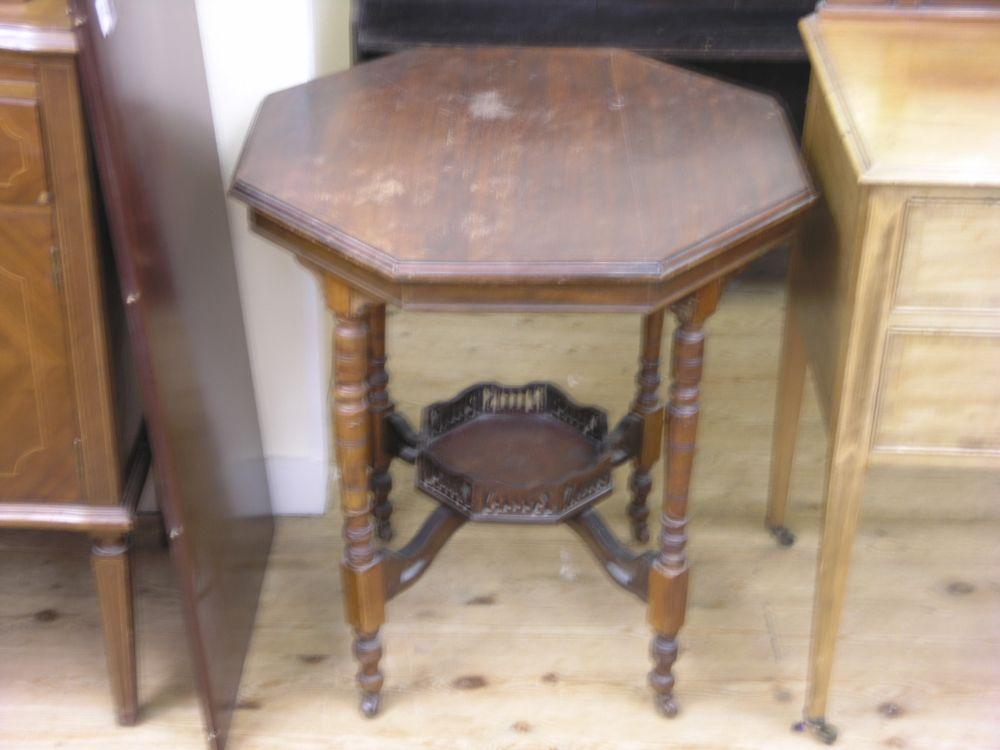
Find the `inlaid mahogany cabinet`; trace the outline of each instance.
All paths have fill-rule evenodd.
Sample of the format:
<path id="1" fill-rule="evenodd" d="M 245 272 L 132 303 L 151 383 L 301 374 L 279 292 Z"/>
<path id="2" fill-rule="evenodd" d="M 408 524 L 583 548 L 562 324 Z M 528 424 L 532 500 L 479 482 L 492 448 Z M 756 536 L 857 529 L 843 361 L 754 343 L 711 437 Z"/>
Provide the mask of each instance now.
<path id="1" fill-rule="evenodd" d="M 1000 2 L 881 2 L 845 0 L 829 3 L 800 25 L 814 69 L 802 147 L 825 200 L 811 216 L 791 265 L 788 309 L 780 375 L 768 523 L 789 543 L 785 512 L 799 411 L 807 369 L 813 376 L 830 438 L 805 722 L 828 742 L 837 736 L 826 720 L 835 642 L 843 607 L 849 563 L 867 470 L 870 465 L 933 465 L 1000 470 Z"/>
<path id="2" fill-rule="evenodd" d="M 377 713 L 382 685 L 380 631 L 389 601 L 415 583 L 453 532 L 467 522 L 533 524 L 565 522 L 583 539 L 615 582 L 647 603 L 654 665 L 649 677 L 660 710 L 675 714 L 673 667 L 687 592 L 686 517 L 699 404 L 705 321 L 714 311 L 727 277 L 792 234 L 814 196 L 782 111 L 771 98 L 626 52 L 604 49 L 466 48 L 408 51 L 271 95 L 263 103 L 245 147 L 231 190 L 250 206 L 252 226 L 288 249 L 317 274 L 336 319 L 333 416 L 345 539 L 342 574 L 345 608 L 353 629 L 364 713 Z M 425 408 L 419 429 L 394 410 L 388 384 L 385 342 L 386 304 L 411 310 L 627 311 L 641 314 L 639 384 L 629 414 L 612 426 L 602 409 L 577 403 L 552 383 L 479 383 Z M 636 540 L 646 542 L 650 474 L 665 443 L 666 480 L 656 550 L 637 553 L 616 538 L 595 507 L 612 490 L 615 467 L 631 463 L 631 529 Z M 397 459 L 415 464 L 417 487 L 440 503 L 413 539 L 391 548 L 391 462 Z M 661 337 L 668 311 L 678 319 L 671 357 L 672 384 L 666 406 L 659 390 Z"/>
<path id="3" fill-rule="evenodd" d="M 103 620 L 112 690 L 119 721 L 131 724 L 137 712 L 128 534 L 150 458 L 141 431 L 141 414 L 132 384 L 122 315 L 112 301 L 117 297 L 114 270 L 98 221 L 88 143 L 78 87 L 75 41 L 65 2 L 58 0 L 0 2 L 0 528 L 62 529 L 89 534 L 93 540 L 92 561 Z"/>

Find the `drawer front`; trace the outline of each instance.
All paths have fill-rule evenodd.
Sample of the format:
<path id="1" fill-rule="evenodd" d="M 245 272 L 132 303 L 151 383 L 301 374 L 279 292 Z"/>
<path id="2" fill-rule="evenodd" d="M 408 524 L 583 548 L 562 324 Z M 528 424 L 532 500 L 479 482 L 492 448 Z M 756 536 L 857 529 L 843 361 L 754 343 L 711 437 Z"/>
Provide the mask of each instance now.
<path id="1" fill-rule="evenodd" d="M 925 199 L 911 201 L 905 210 L 903 242 L 895 300 L 895 308 L 940 309 L 979 311 L 1000 311 L 1000 199 Z"/>
<path id="2" fill-rule="evenodd" d="M 1000 457 L 1000 332 L 903 331 L 895 330 L 888 335 L 878 395 L 873 447 L 876 451 L 961 454 Z"/>
<path id="3" fill-rule="evenodd" d="M 45 209 L 0 209 L 0 502 L 27 499 L 69 501 L 81 498 L 76 439 L 79 433 L 68 346 L 66 318 L 52 246 L 51 213 Z"/>

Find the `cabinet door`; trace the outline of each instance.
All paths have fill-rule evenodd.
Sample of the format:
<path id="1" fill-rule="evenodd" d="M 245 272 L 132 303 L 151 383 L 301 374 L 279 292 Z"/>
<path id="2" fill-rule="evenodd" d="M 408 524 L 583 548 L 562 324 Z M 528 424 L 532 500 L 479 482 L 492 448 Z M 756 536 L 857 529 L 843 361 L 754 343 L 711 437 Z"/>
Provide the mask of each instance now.
<path id="1" fill-rule="evenodd" d="M 65 312 L 60 286 L 58 261 L 54 249 L 49 209 L 0 207 L 0 503 L 19 500 L 70 501 L 81 498 L 76 441 L 79 434 L 71 371 Z"/>

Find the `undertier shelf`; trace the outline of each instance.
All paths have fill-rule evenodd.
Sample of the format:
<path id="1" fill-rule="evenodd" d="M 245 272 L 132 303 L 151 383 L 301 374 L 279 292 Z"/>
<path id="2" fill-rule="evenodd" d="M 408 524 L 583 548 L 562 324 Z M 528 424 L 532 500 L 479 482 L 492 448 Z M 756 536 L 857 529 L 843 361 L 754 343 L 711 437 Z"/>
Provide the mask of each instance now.
<path id="1" fill-rule="evenodd" d="M 422 446 L 417 459 L 417 485 L 420 490 L 474 520 L 538 523 L 557 522 L 606 496 L 612 489 L 612 452 L 605 442 L 608 434 L 606 413 L 598 409 L 579 405 L 551 383 L 531 383 L 516 388 L 485 382 L 471 387 L 449 401 L 434 404 L 423 410 Z"/>

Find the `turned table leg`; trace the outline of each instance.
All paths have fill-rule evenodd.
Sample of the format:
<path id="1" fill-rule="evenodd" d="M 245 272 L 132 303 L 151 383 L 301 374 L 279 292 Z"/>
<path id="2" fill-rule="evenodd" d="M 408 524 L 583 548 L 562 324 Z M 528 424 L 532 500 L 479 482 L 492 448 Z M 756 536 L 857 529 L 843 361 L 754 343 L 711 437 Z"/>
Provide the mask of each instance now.
<path id="1" fill-rule="evenodd" d="M 677 636 L 685 618 L 689 564 L 685 552 L 688 496 L 695 446 L 704 345 L 703 322 L 714 312 L 722 287 L 721 282 L 713 282 L 672 307 L 679 322 L 673 341 L 671 359 L 671 382 L 668 416 L 665 484 L 659 540 L 659 551 L 650 569 L 648 589 L 648 619 L 654 631 L 651 649 L 654 666 L 649 676 L 657 705 L 665 715 L 673 717 L 678 710 L 673 694 L 675 679 L 671 671 L 678 654 Z"/>
<path id="2" fill-rule="evenodd" d="M 385 334 L 385 304 L 374 304 L 369 308 L 368 317 L 367 380 L 368 388 L 368 401 L 371 418 L 371 487 L 373 495 L 373 510 L 377 536 L 384 541 L 390 541 L 393 536 L 391 517 L 393 509 L 389 496 L 392 488 L 392 479 L 389 469 L 392 457 L 388 451 L 385 440 L 385 417 L 395 409 L 387 390 L 389 379 L 386 369 Z"/>
<path id="3" fill-rule="evenodd" d="M 342 282 L 327 278 L 325 282 L 327 303 L 335 314 L 334 353 L 333 413 L 337 460 L 340 473 L 340 493 L 344 525 L 345 551 L 341 566 L 346 615 L 355 632 L 354 653 L 359 663 L 358 682 L 363 692 L 361 707 L 365 715 L 374 716 L 379 708 L 383 676 L 378 667 L 382 652 L 378 633 L 384 618 L 385 594 L 382 559 L 374 541 L 374 519 L 369 484 L 371 422 L 367 394 L 368 334 L 365 311 L 366 301 Z"/>
<path id="4" fill-rule="evenodd" d="M 130 538 L 126 535 L 107 538 L 95 538 L 92 549 L 91 560 L 95 578 L 105 640 L 108 671 L 118 722 L 124 725 L 134 724 L 138 714 L 132 580 Z"/>
<path id="5" fill-rule="evenodd" d="M 658 459 L 662 446 L 663 408 L 658 391 L 661 380 L 659 370 L 664 311 L 661 309 L 644 317 L 642 327 L 642 346 L 640 354 L 640 369 L 636 379 L 639 388 L 630 412 L 641 420 L 641 448 L 634 461 L 634 467 L 629 482 L 631 500 L 627 508 L 633 539 L 644 544 L 649 540 L 647 520 L 649 514 L 647 500 L 652 484 L 650 470 Z"/>

